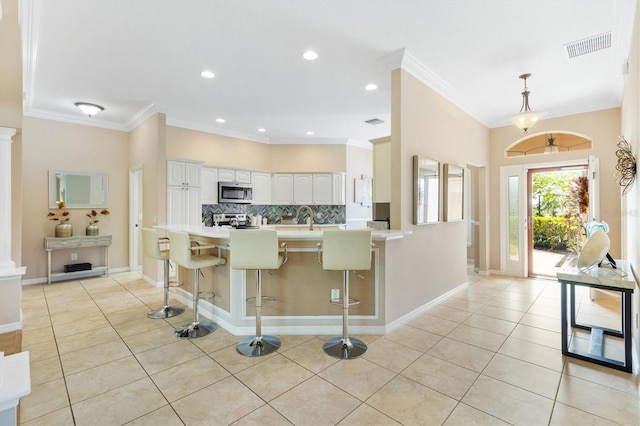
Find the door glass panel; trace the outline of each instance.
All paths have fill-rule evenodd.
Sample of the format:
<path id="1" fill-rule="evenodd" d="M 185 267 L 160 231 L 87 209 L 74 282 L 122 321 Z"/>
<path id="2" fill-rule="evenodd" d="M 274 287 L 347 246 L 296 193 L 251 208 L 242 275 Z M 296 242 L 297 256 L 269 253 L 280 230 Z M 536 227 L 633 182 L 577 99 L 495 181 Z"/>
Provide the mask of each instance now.
<path id="1" fill-rule="evenodd" d="M 509 245 L 509 260 L 519 261 L 520 257 L 519 230 L 519 218 L 520 214 L 519 209 L 519 176 L 508 176 L 508 200 L 509 238 L 508 237 Z"/>

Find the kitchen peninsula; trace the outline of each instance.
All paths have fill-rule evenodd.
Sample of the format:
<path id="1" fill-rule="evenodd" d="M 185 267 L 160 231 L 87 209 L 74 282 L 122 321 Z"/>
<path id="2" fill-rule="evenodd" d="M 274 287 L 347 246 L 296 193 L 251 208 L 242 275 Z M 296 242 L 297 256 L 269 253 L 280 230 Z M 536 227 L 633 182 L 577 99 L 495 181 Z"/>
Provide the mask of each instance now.
<path id="1" fill-rule="evenodd" d="M 331 334 L 340 332 L 342 324 L 342 312 L 339 306 L 330 303 L 332 289 L 342 289 L 342 273 L 338 271 L 324 271 L 318 261 L 318 244 L 322 242 L 323 227 L 314 225 L 314 230 L 276 226 L 279 242 L 286 245 L 288 260 L 278 271 L 264 271 L 262 283 L 263 295 L 274 298 L 276 303 L 264 303 L 262 310 L 262 324 L 266 334 Z M 237 335 L 250 335 L 255 329 L 255 309 L 252 303 L 245 303 L 246 299 L 255 296 L 255 271 L 234 270 L 228 265 L 234 249 L 229 246 L 229 227 L 185 226 L 158 225 L 156 229 L 187 232 L 193 240 L 202 245 L 218 245 L 221 256 L 227 258 L 227 264 L 202 270 L 204 276 L 200 278 L 200 291 L 216 294 L 211 300 L 200 300 L 200 314 L 215 321 L 230 332 Z M 385 334 L 386 262 L 386 250 L 394 241 L 404 237 L 403 231 L 385 230 L 373 230 L 372 239 L 374 244 L 371 269 L 367 271 L 354 271 L 351 280 L 351 297 L 358 299 L 360 303 L 350 308 L 350 326 L 354 334 Z M 189 306 L 192 298 L 192 275 L 187 269 L 179 268 L 178 279 L 184 285 L 176 290 L 177 299 Z M 208 249 L 208 253 L 216 253 L 216 249 Z"/>

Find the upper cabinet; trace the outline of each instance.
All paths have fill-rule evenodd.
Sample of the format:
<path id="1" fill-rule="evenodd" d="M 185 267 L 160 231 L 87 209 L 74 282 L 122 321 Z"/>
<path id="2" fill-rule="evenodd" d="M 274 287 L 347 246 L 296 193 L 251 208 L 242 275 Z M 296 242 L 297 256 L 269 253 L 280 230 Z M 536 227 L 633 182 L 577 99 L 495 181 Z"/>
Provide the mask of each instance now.
<path id="1" fill-rule="evenodd" d="M 218 204 L 218 169 L 214 167 L 206 166 L 202 166 L 201 185 L 201 200 L 202 204 Z"/>
<path id="2" fill-rule="evenodd" d="M 293 197 L 294 204 L 313 204 L 313 174 L 294 174 Z"/>
<path id="3" fill-rule="evenodd" d="M 202 163 L 189 161 L 175 160 L 167 160 L 167 185 L 174 186 L 187 186 L 200 187 L 201 183 L 201 177 Z"/>
<path id="4" fill-rule="evenodd" d="M 222 168 L 218 168 L 218 180 L 221 182 L 236 182 L 251 183 L 251 171 L 247 170 L 242 170 Z"/>
<path id="5" fill-rule="evenodd" d="M 272 175 L 272 186 L 271 203 L 274 204 L 284 205 L 285 204 L 293 204 L 293 174 L 288 174 L 276 173 Z"/>
<path id="6" fill-rule="evenodd" d="M 253 204 L 264 205 L 271 204 L 271 190 L 272 184 L 271 180 L 272 178 L 270 173 L 264 172 L 251 172 L 251 182 L 253 186 Z"/>
<path id="7" fill-rule="evenodd" d="M 320 205 L 326 205 L 333 204 L 333 177 L 331 173 L 325 173 L 321 174 L 313 174 L 313 188 L 312 192 L 313 204 Z"/>
<path id="8" fill-rule="evenodd" d="M 335 172 L 337 173 L 332 173 L 332 200 L 331 204 L 336 205 L 346 205 L 346 186 L 345 173 Z"/>

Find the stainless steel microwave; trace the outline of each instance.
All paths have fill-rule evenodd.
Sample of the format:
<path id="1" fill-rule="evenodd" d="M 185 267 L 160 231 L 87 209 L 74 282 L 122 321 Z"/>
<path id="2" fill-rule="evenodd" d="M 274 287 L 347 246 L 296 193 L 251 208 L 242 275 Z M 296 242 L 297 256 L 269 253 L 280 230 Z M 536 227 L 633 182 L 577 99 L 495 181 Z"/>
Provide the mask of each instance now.
<path id="1" fill-rule="evenodd" d="M 218 203 L 243 203 L 247 204 L 252 202 L 253 196 L 253 189 L 252 184 L 240 182 L 218 182 Z"/>

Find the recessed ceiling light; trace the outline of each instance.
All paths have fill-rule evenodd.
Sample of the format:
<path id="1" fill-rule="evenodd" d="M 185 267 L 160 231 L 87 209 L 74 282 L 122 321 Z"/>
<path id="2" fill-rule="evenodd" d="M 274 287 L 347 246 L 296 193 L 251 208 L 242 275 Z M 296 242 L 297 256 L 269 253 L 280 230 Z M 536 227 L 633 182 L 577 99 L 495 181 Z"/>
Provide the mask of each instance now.
<path id="1" fill-rule="evenodd" d="M 376 90 L 379 87 L 375 84 L 371 83 L 365 86 L 365 90 L 370 91 Z"/>
<path id="2" fill-rule="evenodd" d="M 307 131 L 306 134 L 308 135 L 312 135 L 315 133 L 312 131 Z"/>
<path id="3" fill-rule="evenodd" d="M 223 118 L 218 118 L 217 117 L 216 122 L 220 123 L 224 123 L 226 120 Z"/>
<path id="4" fill-rule="evenodd" d="M 258 128 L 257 130 L 260 132 L 266 132 L 266 129 L 264 128 Z"/>
<path id="5" fill-rule="evenodd" d="M 205 70 L 206 71 L 201 72 L 201 76 L 205 78 L 211 79 L 215 77 L 215 74 L 213 72 Z"/>
<path id="6" fill-rule="evenodd" d="M 317 59 L 318 55 L 316 52 L 312 51 L 306 51 L 303 55 L 304 59 L 311 61 Z"/>

